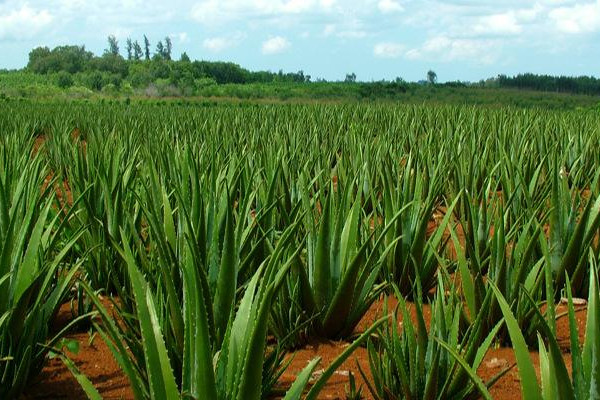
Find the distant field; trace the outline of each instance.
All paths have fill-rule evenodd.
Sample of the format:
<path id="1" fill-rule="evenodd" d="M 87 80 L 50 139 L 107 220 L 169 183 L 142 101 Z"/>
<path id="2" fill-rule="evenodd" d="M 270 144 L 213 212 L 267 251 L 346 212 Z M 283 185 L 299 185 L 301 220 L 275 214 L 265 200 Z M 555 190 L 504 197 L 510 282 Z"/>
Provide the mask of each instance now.
<path id="1" fill-rule="evenodd" d="M 0 97 L 15 98 L 70 100 L 82 99 L 97 100 L 117 100 L 127 98 L 145 100 L 178 99 L 182 101 L 236 101 L 240 100 L 273 103 L 281 102 L 296 103 L 330 103 L 385 102 L 411 104 L 473 105 L 531 107 L 554 109 L 600 108 L 600 97 L 596 96 L 512 89 L 504 89 L 472 86 L 468 87 L 445 85 L 430 86 L 411 83 L 398 84 L 389 82 L 357 83 L 330 82 L 296 83 L 289 82 L 275 83 L 218 84 L 209 80 L 200 83 L 194 91 L 186 95 L 165 83 L 161 86 L 152 85 L 142 88 L 133 88 L 126 80 L 119 89 L 111 85 L 99 92 L 88 88 L 85 81 L 76 77 L 73 86 L 63 89 L 57 86 L 57 74 L 42 75 L 25 72 L 0 72 Z"/>

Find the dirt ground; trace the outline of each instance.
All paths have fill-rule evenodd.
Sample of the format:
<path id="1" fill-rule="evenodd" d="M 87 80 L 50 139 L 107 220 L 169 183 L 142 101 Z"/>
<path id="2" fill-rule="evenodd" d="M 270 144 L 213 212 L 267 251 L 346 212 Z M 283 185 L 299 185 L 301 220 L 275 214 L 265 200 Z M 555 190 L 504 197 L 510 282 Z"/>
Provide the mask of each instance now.
<path id="1" fill-rule="evenodd" d="M 83 373 L 89 378 L 105 399 L 124 400 L 133 399 L 133 394 L 126 378 L 101 338 L 96 336 L 91 342 L 88 332 L 77 332 L 68 334 L 68 338 L 76 340 L 81 344 L 79 354 L 70 354 L 70 356 Z M 23 396 L 21 400 L 57 399 L 82 400 L 87 398 L 77 382 L 59 359 L 48 360 L 42 372 L 35 380 Z M 322 341 L 310 343 L 288 356 L 293 358 L 288 370 L 281 376 L 280 385 L 286 387 L 293 382 L 295 376 L 316 356 L 323 358 L 315 373 L 315 378 L 348 346 L 347 342 Z M 336 372 L 330 379 L 319 397 L 321 399 L 345 399 L 350 373 L 354 375 L 358 386 L 363 386 L 363 395 L 366 400 L 371 398 L 357 366 L 358 363 L 370 379 L 367 350 L 359 347 L 353 354 Z M 516 363 L 512 348 L 492 348 L 488 353 L 478 371 L 484 382 L 506 367 Z M 520 381 L 516 366 L 494 385 L 490 391 L 494 399 L 503 400 L 520 399 Z M 558 320 L 557 329 L 559 343 L 563 349 L 568 368 L 570 369 L 569 340 L 569 330 L 567 317 L 563 316 Z M 369 310 L 357 328 L 357 332 L 362 331 L 382 315 L 385 302 L 381 298 Z M 72 317 L 70 304 L 63 304 L 55 321 L 56 328 L 65 325 Z M 578 309 L 576 315 L 581 340 L 583 340 L 586 316 L 586 309 Z M 429 307 L 424 306 L 425 321 L 429 321 L 431 314 Z M 393 308 L 398 302 L 392 298 L 387 300 L 389 309 Z M 530 352 L 537 369 L 538 357 L 536 352 Z M 557 316 L 566 310 L 564 306 L 558 306 Z M 409 304 L 410 312 L 414 315 L 414 306 Z M 107 301 L 108 308 L 113 306 Z"/>

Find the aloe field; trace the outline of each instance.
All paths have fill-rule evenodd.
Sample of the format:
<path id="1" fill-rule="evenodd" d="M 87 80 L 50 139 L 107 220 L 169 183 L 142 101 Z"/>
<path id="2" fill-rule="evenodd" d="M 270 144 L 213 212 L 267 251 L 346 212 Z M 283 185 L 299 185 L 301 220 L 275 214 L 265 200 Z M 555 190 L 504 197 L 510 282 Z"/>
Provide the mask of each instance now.
<path id="1" fill-rule="evenodd" d="M 600 116 L 596 111 L 554 111 L 497 107 L 373 104 L 255 104 L 151 102 L 20 102 L 0 104 L 0 399 L 33 398 L 32 386 L 45 391 L 46 398 L 63 398 L 44 385 L 49 365 L 60 365 L 88 398 L 173 399 L 472 399 L 477 398 L 600 399 L 600 311 L 598 283 L 600 216 Z M 109 396 L 76 356 L 91 342 L 108 350 L 114 371 L 126 384 L 120 396 Z M 69 318 L 57 328 L 57 316 L 67 310 Z M 336 348 L 333 355 L 318 350 Z"/>

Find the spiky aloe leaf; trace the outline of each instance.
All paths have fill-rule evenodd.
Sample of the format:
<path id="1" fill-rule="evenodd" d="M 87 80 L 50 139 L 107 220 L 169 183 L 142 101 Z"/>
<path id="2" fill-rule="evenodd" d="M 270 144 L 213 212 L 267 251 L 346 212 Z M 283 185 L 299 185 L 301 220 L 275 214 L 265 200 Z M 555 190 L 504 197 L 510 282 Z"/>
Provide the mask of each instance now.
<path id="1" fill-rule="evenodd" d="M 124 253 L 137 307 L 137 315 L 140 325 L 144 354 L 150 387 L 150 395 L 152 400 L 175 400 L 179 398 L 179 394 L 173 373 L 158 319 L 152 294 L 143 276 L 136 266 L 124 232 L 121 232 L 124 248 Z"/>
<path id="2" fill-rule="evenodd" d="M 220 344 L 224 337 L 228 322 L 235 299 L 235 292 L 237 284 L 237 256 L 235 252 L 235 247 L 234 224 L 231 208 L 227 207 L 225 222 L 225 234 L 223 248 L 221 254 L 221 261 L 218 276 L 217 284 L 213 306 L 213 312 L 215 324 L 216 338 L 216 343 Z"/>
<path id="3" fill-rule="evenodd" d="M 79 384 L 84 391 L 89 400 L 102 400 L 102 396 L 100 394 L 87 377 L 83 374 L 80 371 L 74 363 L 67 357 L 63 355 L 59 355 L 61 360 L 69 370 L 76 379 Z"/>
<path id="4" fill-rule="evenodd" d="M 568 312 L 570 336 L 570 343 L 572 367 L 572 376 L 574 392 L 577 399 L 585 399 L 585 386 L 583 365 L 581 348 L 579 343 L 577 323 L 576 323 L 574 306 L 570 281 L 568 276 L 565 276 L 566 282 L 565 286 L 568 302 Z"/>
<path id="5" fill-rule="evenodd" d="M 353 294 L 360 268 L 368 247 L 368 241 L 366 241 L 354 258 L 344 273 L 342 280 L 336 291 L 323 321 L 323 332 L 326 337 L 334 337 L 338 332 L 344 328 L 344 324 L 350 314 Z"/>
<path id="6" fill-rule="evenodd" d="M 589 382 L 589 388 L 586 392 L 589 399 L 600 399 L 600 296 L 598 293 L 598 276 L 595 267 L 590 268 L 590 284 L 586 328 L 586 339 L 583 347 L 582 356 L 584 375 L 585 382 Z"/>
<path id="7" fill-rule="evenodd" d="M 513 345 L 521 380 L 522 393 L 524 400 L 542 400 L 542 394 L 537 379 L 534 367 L 524 338 L 519 327 L 518 323 L 513 314 L 507 302 L 502 294 L 493 283 L 489 282 L 498 302 L 504 317 Z"/>
<path id="8" fill-rule="evenodd" d="M 541 385 L 542 395 L 544 399 L 557 399 L 556 386 L 557 382 L 555 382 L 554 377 L 554 369 L 544 343 L 540 335 L 538 334 L 539 361 L 540 367 L 540 371 Z"/>
<path id="9" fill-rule="evenodd" d="M 310 362 L 296 377 L 293 384 L 288 390 L 283 400 L 300 400 L 303 393 L 314 370 L 321 360 L 319 356 Z"/>
<path id="10" fill-rule="evenodd" d="M 327 196 L 323 211 L 321 218 L 321 223 L 317 239 L 317 245 L 315 253 L 314 269 L 313 274 L 313 291 L 315 300 L 318 310 L 323 310 L 329 302 L 331 294 L 331 273 L 330 264 L 331 236 L 331 223 L 330 219 L 331 207 L 331 196 Z"/>
<path id="11" fill-rule="evenodd" d="M 217 398 L 214 371 L 212 367 L 212 344 L 210 333 L 207 309 L 202 292 L 204 286 L 200 283 L 199 272 L 189 256 L 183 266 L 184 284 L 184 300 L 183 309 L 185 316 L 185 330 L 183 364 L 182 371 L 182 392 L 188 393 L 195 398 Z"/>
<path id="12" fill-rule="evenodd" d="M 41 245 L 41 239 L 46 222 L 46 218 L 51 207 L 52 203 L 48 202 L 38 219 L 33 230 L 22 262 L 17 271 L 14 283 L 12 284 L 13 290 L 12 298 L 18 300 L 25 291 L 31 284 L 37 275 L 39 266 L 38 263 L 38 250 Z"/>
<path id="13" fill-rule="evenodd" d="M 491 396 L 485 385 L 477 374 L 475 370 L 469 366 L 467 362 L 455 350 L 446 343 L 438 338 L 435 339 L 460 365 L 463 370 L 466 371 L 469 377 L 474 384 L 477 389 L 482 397 L 488 400 L 492 400 Z"/>
<path id="14" fill-rule="evenodd" d="M 387 316 L 377 321 L 349 346 L 337 357 L 323 373 L 319 379 L 317 380 L 308 393 L 305 398 L 307 400 L 316 400 L 317 396 L 323 388 L 325 384 L 332 375 L 353 352 L 358 347 L 366 340 L 367 340 L 376 329 L 387 320 Z"/>

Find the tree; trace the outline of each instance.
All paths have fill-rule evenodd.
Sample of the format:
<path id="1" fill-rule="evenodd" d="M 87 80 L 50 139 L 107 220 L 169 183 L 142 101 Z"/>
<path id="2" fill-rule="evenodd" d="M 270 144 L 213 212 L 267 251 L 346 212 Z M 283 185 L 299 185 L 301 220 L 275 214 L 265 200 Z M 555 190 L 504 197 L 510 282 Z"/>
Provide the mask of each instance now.
<path id="1" fill-rule="evenodd" d="M 350 73 L 352 74 L 346 74 L 345 82 L 348 83 L 352 83 L 356 82 L 356 74 L 354 73 Z"/>
<path id="2" fill-rule="evenodd" d="M 128 65 L 126 61 L 120 55 L 116 55 L 108 53 L 106 53 L 100 57 L 95 57 L 88 62 L 88 70 L 106 72 L 111 74 L 115 74 L 123 77 L 127 76 L 128 72 Z"/>
<path id="3" fill-rule="evenodd" d="M 66 71 L 73 74 L 84 70 L 93 58 L 93 54 L 85 50 L 85 46 L 58 46 L 51 51 L 46 47 L 39 47 L 32 50 L 29 54 L 29 61 L 27 67 L 31 72 L 43 74 L 61 71 Z"/>
<path id="4" fill-rule="evenodd" d="M 182 62 L 186 62 L 189 63 L 191 61 L 189 57 L 186 52 L 183 52 L 180 57 L 180 61 Z"/>
<path id="5" fill-rule="evenodd" d="M 170 38 L 171 37 L 166 36 L 165 39 L 164 58 L 167 60 L 171 60 L 172 46 L 172 42 Z"/>
<path id="6" fill-rule="evenodd" d="M 138 61 L 142 58 L 143 54 L 142 48 L 141 47 L 138 41 L 136 40 L 133 44 L 133 56 L 134 60 Z"/>
<path id="7" fill-rule="evenodd" d="M 114 55 L 119 55 L 119 49 L 118 42 L 115 36 L 114 35 L 110 35 L 109 37 L 108 35 L 108 45 L 109 45 L 108 49 L 105 49 L 105 53 L 111 54 Z"/>
<path id="8" fill-rule="evenodd" d="M 428 83 L 433 85 L 434 84 L 437 82 L 437 75 L 433 70 L 429 70 L 427 73 L 427 79 Z"/>
<path id="9" fill-rule="evenodd" d="M 127 58 L 130 62 L 133 58 L 133 44 L 131 38 L 127 38 L 126 42 Z"/>
<path id="10" fill-rule="evenodd" d="M 37 47 L 29 52 L 29 59 L 28 63 L 27 68 L 35 72 L 40 73 L 44 73 L 48 71 L 41 71 L 46 68 L 41 64 L 44 64 L 51 54 L 51 50 L 47 47 Z"/>
<path id="11" fill-rule="evenodd" d="M 156 52 L 155 58 L 156 56 L 156 55 L 163 59 L 165 58 L 164 53 L 165 55 L 165 48 L 161 40 L 157 44 L 155 54 Z"/>
<path id="12" fill-rule="evenodd" d="M 144 35 L 145 54 L 145 58 L 146 60 L 150 60 L 150 43 L 146 35 Z"/>

